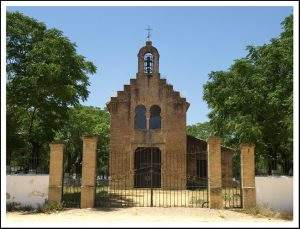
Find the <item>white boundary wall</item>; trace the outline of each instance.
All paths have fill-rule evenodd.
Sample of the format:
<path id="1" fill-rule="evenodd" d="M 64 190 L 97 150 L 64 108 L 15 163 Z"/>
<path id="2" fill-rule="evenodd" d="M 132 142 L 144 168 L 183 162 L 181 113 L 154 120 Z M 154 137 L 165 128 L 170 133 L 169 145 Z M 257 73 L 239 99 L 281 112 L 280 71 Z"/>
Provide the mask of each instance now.
<path id="1" fill-rule="evenodd" d="M 283 176 L 268 176 L 266 177 L 255 177 L 256 191 L 257 204 L 264 205 L 270 208 L 276 210 L 293 212 L 293 177 Z"/>
<path id="2" fill-rule="evenodd" d="M 45 201 L 48 197 L 49 175 L 48 174 L 42 175 L 35 175 L 29 174 L 31 175 L 6 175 L 6 203 L 15 202 L 20 203 L 23 205 L 29 205 L 33 207 L 37 207 L 39 205 L 43 205 Z"/>

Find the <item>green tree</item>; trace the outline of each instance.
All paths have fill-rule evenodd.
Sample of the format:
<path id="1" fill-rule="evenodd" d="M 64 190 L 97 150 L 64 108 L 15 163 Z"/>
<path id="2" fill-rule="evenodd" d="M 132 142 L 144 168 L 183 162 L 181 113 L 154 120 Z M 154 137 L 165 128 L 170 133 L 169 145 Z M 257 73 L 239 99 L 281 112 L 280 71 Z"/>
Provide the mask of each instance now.
<path id="1" fill-rule="evenodd" d="M 203 123 L 195 123 L 197 124 L 187 126 L 187 134 L 200 139 L 206 140 L 212 133 L 212 129 L 208 121 Z"/>
<path id="2" fill-rule="evenodd" d="M 107 168 L 108 162 L 109 140 L 110 121 L 110 117 L 108 112 L 97 107 L 78 105 L 79 106 L 72 107 L 69 111 L 69 118 L 64 127 L 59 130 L 56 134 L 55 138 L 58 140 L 64 140 L 66 144 L 65 163 L 65 172 L 72 174 L 81 174 L 82 148 L 82 137 L 85 135 L 98 135 L 97 158 L 97 162 L 98 174 L 103 174 Z"/>
<path id="3" fill-rule="evenodd" d="M 277 165 L 281 165 L 283 172 L 287 174 L 292 167 L 293 111 L 293 15 L 291 15 L 282 22 L 283 30 L 279 37 L 271 39 L 270 43 L 260 46 L 247 46 L 248 54 L 245 58 L 237 59 L 228 71 L 221 71 L 211 72 L 209 76 L 209 81 L 204 86 L 204 98 L 207 102 L 211 110 L 209 116 L 211 125 L 214 132 L 224 138 L 226 144 L 237 146 L 240 142 L 251 142 L 256 144 L 256 161 L 258 166 L 266 166 L 270 175 L 272 169 L 277 169 Z"/>
<path id="4" fill-rule="evenodd" d="M 89 74 L 96 73 L 96 67 L 90 62 L 76 52 L 76 45 L 64 36 L 62 32 L 56 29 L 47 29 L 45 24 L 18 12 L 7 12 L 7 79 L 7 126 L 12 128 L 8 130 L 7 149 L 9 155 L 14 153 L 15 146 L 13 146 L 14 139 L 22 139 L 23 143 L 21 152 L 22 156 L 30 156 L 34 168 L 40 162 L 44 146 L 52 140 L 56 131 L 61 127 L 68 118 L 68 111 L 70 106 L 75 106 L 79 104 L 80 100 L 86 100 L 88 96 Z"/>

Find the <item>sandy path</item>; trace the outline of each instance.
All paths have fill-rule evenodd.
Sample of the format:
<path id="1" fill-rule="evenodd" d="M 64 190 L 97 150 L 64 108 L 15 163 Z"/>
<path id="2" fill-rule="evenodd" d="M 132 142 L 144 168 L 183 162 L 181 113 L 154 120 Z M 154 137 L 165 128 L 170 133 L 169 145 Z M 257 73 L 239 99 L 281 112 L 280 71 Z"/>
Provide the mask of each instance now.
<path id="1" fill-rule="evenodd" d="M 111 210 L 87 209 L 72 209 L 50 214 L 26 214 L 18 212 L 13 212 L 7 213 L 6 222 L 7 226 L 29 226 L 33 227 L 42 226 L 73 226 L 78 227 L 87 226 L 108 227 L 119 226 L 123 227 L 136 226 L 148 227 L 153 226 L 201 226 L 210 225 L 232 226 L 236 225 L 245 226 L 252 222 L 261 223 L 260 225 L 278 225 L 278 223 L 282 223 L 287 224 L 291 222 L 283 220 L 276 219 L 255 217 L 245 214 L 227 210 L 216 210 L 204 208 L 186 208 L 182 207 L 164 208 L 136 207 L 134 208 L 127 208 Z"/>

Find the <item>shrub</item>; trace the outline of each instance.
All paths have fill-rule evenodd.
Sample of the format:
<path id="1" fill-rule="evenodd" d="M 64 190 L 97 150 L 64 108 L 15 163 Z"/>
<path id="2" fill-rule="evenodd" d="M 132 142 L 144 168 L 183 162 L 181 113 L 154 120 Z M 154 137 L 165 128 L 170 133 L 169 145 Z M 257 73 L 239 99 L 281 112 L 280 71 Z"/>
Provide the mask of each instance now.
<path id="1" fill-rule="evenodd" d="M 7 213 L 8 212 L 19 211 L 23 212 L 38 213 L 51 213 L 59 211 L 61 211 L 64 209 L 61 203 L 50 203 L 46 200 L 44 204 L 42 205 L 40 205 L 36 208 L 35 208 L 30 205 L 22 205 L 21 203 L 15 202 L 11 202 L 6 204 Z"/>
<path id="2" fill-rule="evenodd" d="M 277 218 L 287 220 L 292 220 L 293 218 L 293 214 L 289 212 L 285 211 L 277 211 L 272 209 L 267 206 L 263 205 L 256 205 L 255 207 L 247 209 L 241 209 L 240 211 L 244 213 L 253 215 L 258 216 L 264 217 Z"/>
<path id="3" fill-rule="evenodd" d="M 46 200 L 44 204 L 44 205 L 38 207 L 36 210 L 37 213 L 45 213 L 49 214 L 55 212 L 61 211 L 64 210 L 63 204 L 54 202 L 50 203 L 50 202 Z"/>
<path id="4" fill-rule="evenodd" d="M 10 202 L 6 204 L 6 210 L 7 212 L 20 211 L 34 211 L 34 208 L 32 206 L 28 205 L 22 205 L 21 203 L 15 202 Z"/>

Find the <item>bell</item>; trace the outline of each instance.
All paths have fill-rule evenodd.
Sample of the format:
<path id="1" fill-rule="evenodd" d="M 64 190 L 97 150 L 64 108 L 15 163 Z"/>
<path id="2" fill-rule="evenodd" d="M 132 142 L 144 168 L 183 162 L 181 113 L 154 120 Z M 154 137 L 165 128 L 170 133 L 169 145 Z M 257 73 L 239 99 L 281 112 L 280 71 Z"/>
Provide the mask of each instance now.
<path id="1" fill-rule="evenodd" d="M 149 67 L 151 66 L 151 62 L 152 62 L 150 57 L 147 57 L 146 62 L 146 66 Z"/>

